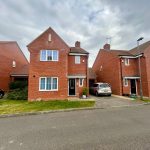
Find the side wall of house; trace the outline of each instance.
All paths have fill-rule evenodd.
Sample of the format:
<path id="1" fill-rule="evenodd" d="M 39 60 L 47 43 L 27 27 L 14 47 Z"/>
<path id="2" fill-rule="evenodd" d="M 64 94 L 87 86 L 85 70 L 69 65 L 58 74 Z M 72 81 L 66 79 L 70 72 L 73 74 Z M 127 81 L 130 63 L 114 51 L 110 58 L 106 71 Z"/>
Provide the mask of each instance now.
<path id="1" fill-rule="evenodd" d="M 141 74 L 142 84 L 143 96 L 147 96 L 145 97 L 149 96 L 148 87 L 148 74 L 147 73 L 149 69 L 147 67 L 146 57 L 144 56 L 145 57 L 141 57 Z M 138 87 L 138 93 L 140 93 L 140 84 L 138 84 L 139 89 Z"/>
<path id="2" fill-rule="evenodd" d="M 145 65 L 146 63 L 145 67 L 146 66 L 147 80 L 147 96 L 150 97 L 150 45 L 146 50 L 144 54 L 145 56 Z"/>
<path id="3" fill-rule="evenodd" d="M 100 50 L 94 63 L 93 68 L 93 69 L 96 74 L 97 78 L 97 82 L 106 82 L 110 84 L 112 88 L 112 92 L 113 94 L 122 95 L 121 77 L 120 70 L 120 61 L 118 57 L 110 53 L 109 54 L 109 50 Z"/>

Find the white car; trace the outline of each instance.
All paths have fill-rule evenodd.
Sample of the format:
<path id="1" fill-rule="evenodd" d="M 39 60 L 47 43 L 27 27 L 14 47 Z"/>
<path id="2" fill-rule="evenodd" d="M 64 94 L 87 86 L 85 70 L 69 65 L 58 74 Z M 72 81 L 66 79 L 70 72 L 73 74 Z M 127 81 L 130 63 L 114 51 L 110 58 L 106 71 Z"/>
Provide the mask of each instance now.
<path id="1" fill-rule="evenodd" d="M 91 94 L 95 94 L 96 96 L 103 95 L 111 96 L 112 92 L 111 87 L 108 83 L 95 83 L 95 85 L 94 83 L 92 87 L 90 87 L 90 92 Z"/>

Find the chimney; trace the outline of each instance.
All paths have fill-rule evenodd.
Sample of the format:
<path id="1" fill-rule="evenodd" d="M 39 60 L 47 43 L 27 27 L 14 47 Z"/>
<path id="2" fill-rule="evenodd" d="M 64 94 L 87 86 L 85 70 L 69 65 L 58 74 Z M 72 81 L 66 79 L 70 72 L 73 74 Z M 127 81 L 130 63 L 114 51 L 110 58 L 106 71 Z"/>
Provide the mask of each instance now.
<path id="1" fill-rule="evenodd" d="M 80 47 L 80 42 L 78 41 L 75 42 L 75 47 Z"/>
<path id="2" fill-rule="evenodd" d="M 102 47 L 106 50 L 110 50 L 110 44 L 107 43 Z"/>

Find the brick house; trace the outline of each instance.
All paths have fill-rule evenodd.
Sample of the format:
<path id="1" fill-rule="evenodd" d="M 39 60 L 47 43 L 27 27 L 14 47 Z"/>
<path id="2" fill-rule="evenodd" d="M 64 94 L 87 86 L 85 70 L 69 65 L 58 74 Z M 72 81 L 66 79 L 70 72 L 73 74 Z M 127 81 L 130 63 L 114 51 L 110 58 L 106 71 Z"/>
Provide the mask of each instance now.
<path id="1" fill-rule="evenodd" d="M 28 62 L 26 58 L 17 43 L 18 42 L 12 41 L 0 41 L 0 57 L 1 55 L 0 64 L 0 89 L 4 89 L 2 90 L 7 91 L 9 90 L 9 84 L 11 81 L 22 80 L 27 80 L 28 76 Z"/>
<path id="2" fill-rule="evenodd" d="M 109 44 L 105 44 L 103 48 L 104 49 L 100 49 L 92 68 L 94 72 L 95 72 L 97 77 L 97 81 L 106 82 L 107 82 L 111 85 L 113 93 L 119 95 L 129 95 L 133 94 L 140 95 L 140 78 L 139 65 L 139 61 L 140 59 L 141 69 L 141 78 L 142 84 L 143 96 L 148 97 L 150 97 L 150 41 L 147 42 L 139 46 L 139 48 L 136 47 L 128 51 L 126 50 L 111 50 Z"/>
<path id="3" fill-rule="evenodd" d="M 28 94 L 28 100 L 30 101 L 43 100 L 52 100 L 57 99 L 61 100 L 66 99 L 73 97 L 79 97 L 82 95 L 82 91 L 84 87 L 88 87 L 88 55 L 89 53 L 80 47 L 80 42 L 77 41 L 75 44 L 75 47 L 69 47 L 61 38 L 52 28 L 49 28 L 34 40 L 27 46 L 30 53 L 29 77 Z"/>

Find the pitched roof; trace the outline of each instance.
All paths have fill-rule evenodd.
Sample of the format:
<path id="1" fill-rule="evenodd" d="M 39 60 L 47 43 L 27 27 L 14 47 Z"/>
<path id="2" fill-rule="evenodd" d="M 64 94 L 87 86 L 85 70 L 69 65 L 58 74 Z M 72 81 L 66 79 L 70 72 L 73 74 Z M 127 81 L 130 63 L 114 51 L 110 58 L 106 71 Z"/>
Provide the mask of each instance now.
<path id="1" fill-rule="evenodd" d="M 106 51 L 114 55 L 119 56 L 132 56 L 132 54 L 127 50 L 116 50 L 110 49 L 112 50 L 108 50 Z M 107 50 L 104 49 L 100 49 L 105 51 Z"/>
<path id="2" fill-rule="evenodd" d="M 70 47 L 70 52 L 73 53 L 78 53 L 85 54 L 89 54 L 87 51 L 79 47 Z"/>
<path id="3" fill-rule="evenodd" d="M 25 65 L 23 66 L 19 67 L 21 68 L 14 68 L 12 72 L 10 74 L 14 76 L 17 75 L 27 75 L 28 77 L 29 71 L 29 65 Z"/>
<path id="4" fill-rule="evenodd" d="M 110 53 L 120 56 L 124 55 L 127 56 L 131 56 L 132 55 L 129 51 L 125 50 L 110 50 Z"/>
<path id="5" fill-rule="evenodd" d="M 96 75 L 92 68 L 89 68 L 89 79 L 96 79 Z"/>
<path id="6" fill-rule="evenodd" d="M 144 43 L 140 45 L 139 44 L 139 48 L 137 47 L 134 48 L 130 50 L 113 50 L 111 49 L 112 50 L 108 50 L 110 54 L 111 53 L 118 56 L 134 56 L 139 54 L 144 53 L 144 52 L 150 45 L 150 41 L 148 41 Z M 103 48 L 102 50 L 104 50 Z"/>
<path id="7" fill-rule="evenodd" d="M 134 55 L 137 55 L 143 53 L 146 49 L 146 48 L 150 46 L 150 41 L 148 41 L 144 43 L 140 45 L 139 44 L 139 49 L 136 47 L 130 50 L 129 52 Z"/>
<path id="8" fill-rule="evenodd" d="M 0 41 L 0 54 L 1 56 L 5 56 L 9 58 L 13 58 L 12 59 L 16 58 L 21 59 L 19 60 L 23 63 L 28 63 L 28 61 L 25 56 L 21 49 L 20 48 L 17 42 L 15 41 Z"/>
<path id="9" fill-rule="evenodd" d="M 60 40 L 68 47 L 69 47 L 65 41 L 54 31 L 50 26 L 48 29 L 47 29 L 43 32 L 37 37 L 27 45 L 27 47 L 31 47 L 29 46 L 31 45 L 37 40 L 43 36 L 46 32 L 53 33 L 56 35 L 57 35 L 57 38 L 58 36 Z"/>
<path id="10" fill-rule="evenodd" d="M 1 65 L 1 69 L 3 70 L 7 70 L 8 67 L 10 75 L 12 71 L 19 72 L 20 74 L 24 74 L 26 71 L 23 70 L 24 65 L 25 66 L 28 66 L 29 62 L 28 61 L 24 55 L 22 51 L 16 41 L 0 41 L 0 54 L 1 58 L 4 58 L 0 60 Z M 16 67 L 12 67 L 12 65 L 11 65 L 14 60 L 16 63 Z M 3 64 L 5 65 L 2 65 Z"/>

